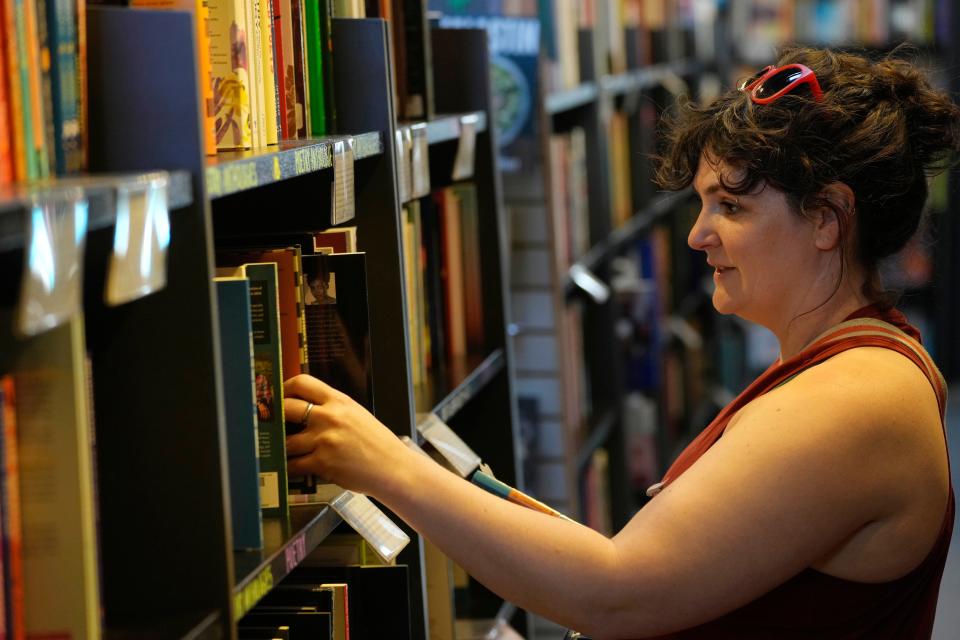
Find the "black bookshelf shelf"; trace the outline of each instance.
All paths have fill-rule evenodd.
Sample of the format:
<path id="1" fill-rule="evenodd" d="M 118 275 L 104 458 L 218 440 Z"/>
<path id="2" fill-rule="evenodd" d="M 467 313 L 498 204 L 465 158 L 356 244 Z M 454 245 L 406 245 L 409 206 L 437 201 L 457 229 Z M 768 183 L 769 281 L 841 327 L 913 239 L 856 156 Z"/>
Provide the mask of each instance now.
<path id="1" fill-rule="evenodd" d="M 622 95 L 651 88 L 662 82 L 671 75 L 683 77 L 697 70 L 697 63 L 689 60 L 681 60 L 675 62 L 658 64 L 621 74 L 604 76 L 600 82 L 601 91 L 614 95 Z"/>
<path id="2" fill-rule="evenodd" d="M 599 90 L 597 84 L 593 82 L 587 82 L 571 89 L 552 92 L 547 95 L 544 102 L 544 108 L 547 113 L 555 115 L 576 109 L 590 104 L 597 100 L 599 94 Z"/>
<path id="3" fill-rule="evenodd" d="M 627 243 L 649 230 L 652 226 L 690 198 L 692 192 L 689 188 L 676 192 L 661 194 L 652 199 L 648 205 L 637 212 L 627 223 L 611 232 L 609 236 L 601 242 L 594 246 L 575 263 L 590 271 L 595 271 L 605 261 Z M 568 301 L 578 289 L 572 279 L 568 274 L 565 284 L 565 294 Z"/>
<path id="4" fill-rule="evenodd" d="M 103 629 L 103 640 L 160 640 L 176 638 L 182 640 L 217 640 L 222 638 L 219 611 L 199 612 L 191 614 L 173 614 L 151 623 L 147 621 L 140 621 L 135 625 L 110 625 Z"/>
<path id="5" fill-rule="evenodd" d="M 464 116 L 476 116 L 477 120 L 475 131 L 479 133 L 485 131 L 487 127 L 487 120 L 486 113 L 482 111 L 454 114 L 441 114 L 436 116 L 431 120 L 424 123 L 412 122 L 403 122 L 398 126 L 415 126 L 419 124 L 426 124 L 428 141 L 430 145 L 451 141 L 458 140 L 460 136 L 460 118 Z"/>
<path id="6" fill-rule="evenodd" d="M 289 526 L 285 526 L 280 518 L 263 518 L 264 549 L 259 550 L 234 552 L 234 563 L 236 582 L 233 592 L 234 600 L 234 616 L 237 620 L 248 611 L 276 584 L 284 578 L 340 524 L 341 518 L 327 505 L 291 506 Z"/>
<path id="7" fill-rule="evenodd" d="M 503 370 L 505 363 L 505 355 L 503 349 L 498 349 L 484 358 L 473 355 L 460 359 L 451 366 L 446 380 L 438 380 L 432 377 L 427 382 L 416 389 L 416 406 L 419 413 L 433 412 L 444 422 L 449 421 L 469 401 L 473 398 L 499 373 Z"/>
<path id="8" fill-rule="evenodd" d="M 595 451 L 606 443 L 617 421 L 617 413 L 612 409 L 608 409 L 606 412 L 602 413 L 593 425 L 588 436 L 580 448 L 577 455 L 576 462 L 576 467 L 581 473 L 585 470 L 590 461 L 591 457 Z"/>
<path id="9" fill-rule="evenodd" d="M 67 189 L 81 188 L 88 201 L 88 230 L 94 230 L 112 226 L 116 216 L 116 190 L 117 186 L 135 179 L 138 174 L 110 176 L 88 176 L 64 179 L 28 185 L 16 185 L 0 188 L 0 252 L 21 248 L 24 242 L 26 212 L 34 196 L 53 197 Z M 189 206 L 193 200 L 193 192 L 189 173 L 185 171 L 169 171 L 168 208 L 173 210 Z"/>
<path id="10" fill-rule="evenodd" d="M 208 157 L 205 178 L 208 196 L 213 199 L 331 168 L 333 161 L 333 146 L 336 141 L 341 140 L 346 136 L 333 136 L 315 139 L 283 141 L 276 146 L 248 151 L 224 152 Z M 349 136 L 354 139 L 354 159 L 358 160 L 378 155 L 383 152 L 383 142 L 378 131 Z"/>

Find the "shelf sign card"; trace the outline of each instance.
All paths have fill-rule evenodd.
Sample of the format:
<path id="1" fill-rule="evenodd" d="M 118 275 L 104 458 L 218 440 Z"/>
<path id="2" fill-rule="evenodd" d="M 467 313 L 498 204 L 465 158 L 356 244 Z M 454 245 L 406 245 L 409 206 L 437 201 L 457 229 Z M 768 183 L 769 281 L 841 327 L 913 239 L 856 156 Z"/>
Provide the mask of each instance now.
<path id="1" fill-rule="evenodd" d="M 168 202 L 168 190 L 169 178 L 166 173 L 156 173 L 139 177 L 118 186 L 116 196 L 116 218 L 113 249 L 108 268 L 105 296 L 106 304 L 116 306 L 130 302 L 163 289 L 167 281 L 167 255 L 170 239 L 170 226 Z"/>
<path id="2" fill-rule="evenodd" d="M 331 501 L 330 505 L 340 516 L 347 523 L 370 544 L 373 549 L 388 563 L 393 561 L 399 553 L 410 541 L 409 537 L 365 495 L 346 490 Z"/>
<path id="3" fill-rule="evenodd" d="M 17 326 L 18 331 L 25 336 L 37 335 L 58 326 L 70 318 L 81 309 L 83 253 L 89 217 L 88 202 L 80 188 L 62 188 L 32 196 L 30 206 L 26 212 L 25 263 L 20 293 Z"/>
<path id="4" fill-rule="evenodd" d="M 461 116 L 459 120 L 460 130 L 459 140 L 451 177 L 455 181 L 473 178 L 475 167 L 476 133 L 479 117 L 476 113 Z"/>
<path id="5" fill-rule="evenodd" d="M 355 216 L 354 150 L 353 150 L 353 138 L 344 138 L 333 143 L 333 167 L 334 175 L 332 199 L 331 221 L 334 226 L 352 220 Z"/>
<path id="6" fill-rule="evenodd" d="M 481 459 L 455 432 L 434 413 L 418 417 L 417 429 L 426 441 L 430 443 L 451 467 L 464 478 L 468 477 L 481 465 Z"/>
<path id="7" fill-rule="evenodd" d="M 411 139 L 410 164 L 412 173 L 411 184 L 411 198 L 420 198 L 430 195 L 429 142 L 427 132 L 427 127 L 425 123 L 420 123 L 409 126 L 409 131 Z"/>
<path id="8" fill-rule="evenodd" d="M 401 203 L 406 203 L 412 199 L 412 171 L 411 162 L 412 140 L 410 129 L 407 127 L 399 127 L 395 133 L 395 139 L 398 169 L 398 183 L 399 199 Z"/>

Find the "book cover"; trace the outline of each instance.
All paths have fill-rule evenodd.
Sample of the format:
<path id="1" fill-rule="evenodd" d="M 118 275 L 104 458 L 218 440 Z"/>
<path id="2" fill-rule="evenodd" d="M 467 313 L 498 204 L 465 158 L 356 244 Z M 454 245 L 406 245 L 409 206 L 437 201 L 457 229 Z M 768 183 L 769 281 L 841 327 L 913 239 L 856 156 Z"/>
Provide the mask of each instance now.
<path id="1" fill-rule="evenodd" d="M 452 360 L 465 356 L 467 352 L 464 281 L 463 272 L 463 252 L 461 226 L 461 214 L 459 200 L 451 189 L 447 188 L 435 194 L 437 200 L 440 225 L 441 249 L 441 278 L 443 283 L 445 306 L 445 328 L 447 355 Z"/>
<path id="2" fill-rule="evenodd" d="M 262 51 L 262 40 L 261 17 L 259 9 L 259 0 L 244 0 L 244 7 L 247 24 L 247 59 L 249 67 L 251 110 L 251 125 L 254 149 L 266 146 L 266 115 Z"/>
<path id="3" fill-rule="evenodd" d="M 17 165 L 17 180 L 29 180 L 41 177 L 38 137 L 42 145 L 42 123 L 39 90 L 39 48 L 37 41 L 33 0 L 6 0 L 5 5 L 8 15 L 6 23 L 7 33 L 11 45 L 8 49 L 10 70 L 10 86 L 14 89 L 14 116 L 15 147 L 20 151 Z"/>
<path id="4" fill-rule="evenodd" d="M 349 619 L 348 609 L 349 605 L 348 588 L 347 583 L 331 583 L 318 585 L 293 585 L 281 584 L 264 596 L 260 603 L 269 607 L 309 607 L 321 612 L 329 613 L 331 617 L 331 628 L 333 640 L 350 640 Z"/>
<path id="5" fill-rule="evenodd" d="M 308 368 L 310 374 L 346 393 L 370 411 L 374 411 L 374 392 L 372 384 L 372 361 L 370 341 L 365 253 L 302 256 L 303 270 L 305 313 L 307 326 Z"/>
<path id="6" fill-rule="evenodd" d="M 291 638 L 308 638 L 312 640 L 330 640 L 332 636 L 332 622 L 330 613 L 311 610 L 302 610 L 296 611 L 291 608 L 273 608 L 261 606 L 254 609 L 243 618 L 239 626 L 256 626 L 260 627 L 269 626 L 285 626 L 289 627 Z"/>
<path id="7" fill-rule="evenodd" d="M 77 41 L 75 0 L 50 0 L 47 13 L 48 35 L 54 54 L 51 61 L 51 79 L 53 118 L 53 148 L 57 174 L 61 175 L 78 172 L 83 168 L 83 164 L 78 107 L 79 103 L 77 76 Z"/>
<path id="8" fill-rule="evenodd" d="M 313 233 L 313 243 L 314 253 L 352 253 L 357 251 L 357 229 L 354 225 L 347 227 L 336 227 Z"/>
<path id="9" fill-rule="evenodd" d="M 0 431 L 3 439 L 0 445 L 0 471 L 2 478 L 0 485 L 0 528 L 2 532 L 2 568 L 3 594 L 2 600 L 3 616 L 3 629 L 10 640 L 25 637 L 25 618 L 23 584 L 22 511 L 20 488 L 20 471 L 18 457 L 18 435 L 16 415 L 16 387 L 13 375 L 7 375 L 0 378 Z"/>
<path id="10" fill-rule="evenodd" d="M 252 118 L 251 77 L 248 61 L 248 48 L 246 12 L 244 0 L 208 0 L 209 13 L 208 24 L 210 61 L 215 119 L 217 150 L 251 149 L 253 145 Z"/>
<path id="11" fill-rule="evenodd" d="M 250 310 L 250 282 L 243 278 L 215 278 L 217 297 L 221 347 L 221 370 L 223 381 L 233 545 L 234 549 L 260 549 L 263 543 L 259 489 L 258 436 L 257 408 L 254 372 L 253 333 Z"/>
<path id="12" fill-rule="evenodd" d="M 48 111 L 50 56 L 46 38 L 45 7 L 42 0 L 23 0 L 24 27 L 26 38 L 29 70 L 27 77 L 27 94 L 29 98 L 31 125 L 31 140 L 35 158 L 35 178 L 44 178 L 50 176 L 50 162 L 48 141 L 51 136 L 47 128 L 48 121 L 52 127 L 52 109 Z"/>
<path id="13" fill-rule="evenodd" d="M 301 267 L 300 249 L 294 246 L 274 249 L 249 248 L 235 249 L 222 249 L 217 252 L 216 259 L 219 266 L 239 266 L 246 263 L 271 262 L 277 264 L 278 288 L 278 297 L 282 358 L 284 377 L 289 378 L 305 371 L 306 359 L 306 342 L 302 308 Z"/>
<path id="14" fill-rule="evenodd" d="M 287 518 L 288 513 L 284 410 L 283 405 L 283 377 L 281 346 L 279 331 L 280 320 L 279 315 L 277 265 L 273 263 L 249 263 L 236 268 L 222 268 L 217 270 L 217 276 L 246 277 L 250 282 L 250 305 L 254 350 L 254 365 L 258 426 L 258 454 L 260 469 L 260 498 L 264 516 Z"/>
<path id="15" fill-rule="evenodd" d="M 156 9 L 169 9 L 193 13 L 196 32 L 196 43 L 197 67 L 200 85 L 201 110 L 203 117 L 204 150 L 207 155 L 215 155 L 217 151 L 217 129 L 214 102 L 213 78 L 211 72 L 210 39 L 208 23 L 210 10 L 207 0 L 129 0 L 129 6 Z M 65 0 L 53 0 L 59 3 Z"/>
<path id="16" fill-rule="evenodd" d="M 324 73 L 323 67 L 325 49 L 321 27 L 324 11 L 321 5 L 325 5 L 330 0 L 314 0 L 303 3 L 304 11 L 305 42 L 307 69 L 306 73 L 308 85 L 310 135 L 318 137 L 326 135 L 326 107 Z"/>
<path id="17" fill-rule="evenodd" d="M 86 0 L 75 0 L 75 11 L 77 22 L 77 68 L 78 124 L 79 128 L 78 137 L 80 142 L 82 167 L 85 171 L 89 165 L 89 146 L 88 142 L 89 130 L 89 116 L 87 73 L 87 35 Z M 212 119 L 212 85 L 207 106 L 208 113 Z M 215 137 L 211 137 L 210 141 L 215 144 Z M 206 20 L 203 27 L 206 34 Z M 202 0 L 205 7 L 206 0 Z M 211 121 L 211 131 L 213 126 Z"/>
<path id="18" fill-rule="evenodd" d="M 464 316 L 467 350 L 473 352 L 483 352 L 485 347 L 482 260 L 480 245 L 480 231 L 479 208 L 476 187 L 474 183 L 458 183 L 451 187 L 458 200 L 461 214 L 461 234 L 463 265 L 464 291 L 469 292 L 464 298 Z"/>
<path id="19" fill-rule="evenodd" d="M 426 363 L 424 347 L 422 343 L 423 334 L 422 297 L 421 275 L 419 267 L 420 241 L 420 221 L 419 202 L 414 200 L 403 205 L 401 218 L 404 277 L 406 322 L 409 336 L 412 382 L 414 386 L 422 385 L 426 377 Z"/>
<path id="20" fill-rule="evenodd" d="M 27 637 L 101 638 L 101 612 L 98 575 L 91 423 L 85 362 L 84 328 L 82 316 L 76 316 L 65 324 L 28 340 L 20 341 L 5 337 L 0 348 L 0 370 L 13 372 L 17 393 L 16 416 L 22 515 L 25 627 Z M 5 313 L 0 323 L 10 326 L 12 318 Z M 11 336 L 10 330 L 0 335 Z"/>
<path id="21" fill-rule="evenodd" d="M 333 49 L 332 20 L 334 16 L 334 0 L 319 0 L 320 16 L 320 41 L 322 49 L 322 72 L 324 88 L 323 92 L 325 119 L 325 135 L 331 135 L 337 132 L 336 122 L 335 93 L 335 84 L 333 74 Z"/>

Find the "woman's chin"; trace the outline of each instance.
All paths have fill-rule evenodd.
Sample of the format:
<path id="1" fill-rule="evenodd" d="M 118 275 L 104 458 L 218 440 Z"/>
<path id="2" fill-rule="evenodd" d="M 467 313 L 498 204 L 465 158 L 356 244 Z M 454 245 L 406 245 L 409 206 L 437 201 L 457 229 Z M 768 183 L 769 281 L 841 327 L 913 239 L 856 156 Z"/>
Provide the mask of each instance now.
<path id="1" fill-rule="evenodd" d="M 736 306 L 733 300 L 723 292 L 720 290 L 715 290 L 712 297 L 712 302 L 715 309 L 718 313 L 726 315 L 732 314 L 736 312 Z"/>

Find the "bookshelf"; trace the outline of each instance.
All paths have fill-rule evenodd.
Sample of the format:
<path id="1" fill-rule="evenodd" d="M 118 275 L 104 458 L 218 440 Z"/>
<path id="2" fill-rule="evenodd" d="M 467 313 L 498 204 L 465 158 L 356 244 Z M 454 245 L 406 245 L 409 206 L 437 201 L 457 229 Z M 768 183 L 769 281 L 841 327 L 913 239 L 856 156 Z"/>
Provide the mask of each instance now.
<path id="1" fill-rule="evenodd" d="M 90 170 L 94 177 L 77 180 L 90 204 L 84 270 L 85 349 L 91 361 L 95 414 L 97 527 L 103 638 L 236 638 L 238 620 L 343 523 L 327 505 L 292 506 L 290 519 L 264 517 L 262 550 L 233 551 L 216 297 L 212 285 L 215 251 L 225 236 L 252 232 L 298 232 L 331 227 L 330 195 L 334 144 L 349 136 L 353 146 L 358 247 L 367 257 L 370 334 L 377 416 L 399 435 L 415 436 L 418 413 L 433 412 L 474 441 L 507 480 L 517 479 L 511 353 L 507 343 L 503 225 L 494 133 L 487 123 L 491 97 L 483 32 L 420 31 L 427 64 L 431 47 L 445 57 L 443 80 L 424 120 L 399 122 L 394 97 L 389 25 L 381 19 L 334 19 L 332 34 L 336 93 L 337 131 L 328 136 L 210 157 L 203 155 L 193 23 L 190 14 L 92 5 L 87 15 L 90 107 Z M 396 133 L 400 127 L 425 126 L 433 190 L 449 186 L 464 119 L 471 121 L 476 135 L 473 177 L 484 224 L 477 237 L 482 278 L 484 341 L 415 387 L 411 372 L 411 329 L 407 326 Z M 165 289 L 112 308 L 102 300 L 114 232 L 116 186 L 161 169 L 169 172 L 170 238 Z M 10 273 L 1 286 L 4 309 L 16 307 L 26 232 L 25 214 L 34 192 L 48 198 L 75 181 L 65 180 L 0 189 L 0 261 Z M 409 606 L 410 629 L 396 629 L 396 638 L 429 638 L 423 539 L 404 526 L 412 541 L 397 560 L 407 567 L 408 584 L 380 596 Z M 17 339 L 5 322 L 0 330 L 4 342 Z M 476 50 L 462 54 L 463 43 Z"/>

